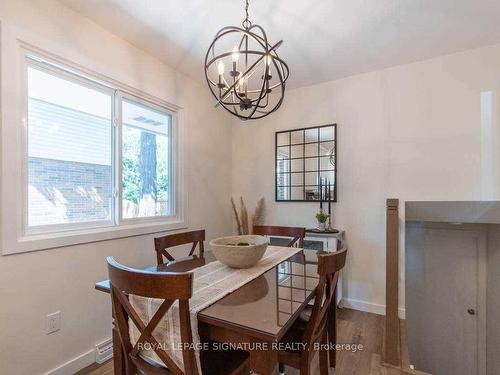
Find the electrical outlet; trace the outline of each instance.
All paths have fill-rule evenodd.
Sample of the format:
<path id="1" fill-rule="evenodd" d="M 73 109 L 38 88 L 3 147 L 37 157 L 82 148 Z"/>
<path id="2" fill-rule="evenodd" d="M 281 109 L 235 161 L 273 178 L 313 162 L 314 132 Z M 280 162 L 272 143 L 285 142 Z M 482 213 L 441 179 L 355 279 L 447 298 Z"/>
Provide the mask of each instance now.
<path id="1" fill-rule="evenodd" d="M 47 315 L 47 322 L 46 333 L 49 334 L 59 331 L 61 328 L 61 315 L 60 311 L 58 311 Z"/>

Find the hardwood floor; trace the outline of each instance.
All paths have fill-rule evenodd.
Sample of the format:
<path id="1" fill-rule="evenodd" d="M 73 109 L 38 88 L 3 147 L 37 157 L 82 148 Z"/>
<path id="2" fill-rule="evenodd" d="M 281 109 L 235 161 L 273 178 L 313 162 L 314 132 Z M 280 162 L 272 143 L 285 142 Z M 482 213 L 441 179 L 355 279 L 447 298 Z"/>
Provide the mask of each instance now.
<path id="1" fill-rule="evenodd" d="M 112 359 L 107 362 L 101 365 L 94 364 L 76 373 L 75 375 L 113 375 L 113 364 Z"/>
<path id="2" fill-rule="evenodd" d="M 337 366 L 336 370 L 330 369 L 330 375 L 395 375 L 406 374 L 406 372 L 382 366 L 381 361 L 384 320 L 384 316 L 348 309 L 340 309 L 338 313 L 338 344 L 362 344 L 364 349 L 356 352 L 342 351 L 338 352 L 337 357 Z M 93 368 L 78 374 L 103 375 L 112 375 L 112 362 L 109 362 L 97 368 Z M 317 355 L 313 362 L 312 369 L 312 374 L 319 374 L 319 363 Z M 287 367 L 284 372 L 288 375 L 298 375 L 300 371 Z"/>

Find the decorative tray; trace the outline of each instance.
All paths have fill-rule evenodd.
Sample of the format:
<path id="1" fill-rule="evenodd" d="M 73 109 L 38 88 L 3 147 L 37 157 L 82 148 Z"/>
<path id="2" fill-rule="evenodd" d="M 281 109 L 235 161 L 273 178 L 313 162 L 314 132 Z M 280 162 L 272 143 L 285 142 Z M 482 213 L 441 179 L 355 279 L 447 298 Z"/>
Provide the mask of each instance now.
<path id="1" fill-rule="evenodd" d="M 307 230 L 306 228 L 306 232 L 313 233 L 328 233 L 332 234 L 339 233 L 339 230 L 335 229 L 329 230 L 323 230 L 323 231 L 317 228 L 308 228 Z"/>

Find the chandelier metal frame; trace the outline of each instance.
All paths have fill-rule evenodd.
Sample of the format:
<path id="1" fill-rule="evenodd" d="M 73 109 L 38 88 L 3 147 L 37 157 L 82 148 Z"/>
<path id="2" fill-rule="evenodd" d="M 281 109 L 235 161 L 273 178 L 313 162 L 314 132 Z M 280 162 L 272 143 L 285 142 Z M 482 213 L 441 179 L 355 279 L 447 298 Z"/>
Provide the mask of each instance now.
<path id="1" fill-rule="evenodd" d="M 283 42 L 282 40 L 271 46 L 264 30 L 260 25 L 250 23 L 248 11 L 249 2 L 246 0 L 246 16 L 242 23 L 242 27 L 234 26 L 224 27 L 218 31 L 207 51 L 205 58 L 205 77 L 210 90 L 217 101 L 216 107 L 220 105 L 232 114 L 243 120 L 262 118 L 276 111 L 283 102 L 285 90 L 285 83 L 289 76 L 289 67 L 279 56 L 276 52 Z M 215 49 L 217 42 L 226 37 L 235 35 L 239 37 L 239 42 L 232 51 L 215 55 Z M 223 59 L 234 56 L 236 52 L 244 58 L 245 65 L 242 71 L 237 70 L 237 59 L 232 61 L 232 68 L 229 72 L 229 81 L 224 76 L 224 68 Z M 249 78 L 259 70 L 263 71 L 260 81 L 260 85 L 255 84 L 253 88 L 248 87 Z M 209 70 L 214 66 L 218 69 L 218 79 L 209 78 Z M 273 93 L 280 96 L 274 105 L 270 105 L 270 95 Z M 249 40 L 256 41 L 258 49 L 249 49 Z M 277 75 L 278 81 L 271 85 L 272 71 Z M 249 65 L 249 56 L 257 59 Z"/>

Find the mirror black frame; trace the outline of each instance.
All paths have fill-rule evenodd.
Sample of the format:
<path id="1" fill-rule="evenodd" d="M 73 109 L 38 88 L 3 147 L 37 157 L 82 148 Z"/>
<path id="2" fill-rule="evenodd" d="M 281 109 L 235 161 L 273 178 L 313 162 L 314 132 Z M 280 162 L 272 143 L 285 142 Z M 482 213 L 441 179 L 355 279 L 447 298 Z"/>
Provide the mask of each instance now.
<path id="1" fill-rule="evenodd" d="M 321 175 L 326 173 L 331 174 L 333 171 L 333 179 L 330 192 L 331 202 L 337 202 L 337 145 L 338 141 L 337 136 L 337 124 L 329 124 L 327 125 L 308 127 L 275 132 L 275 202 L 319 202 L 318 190 L 319 186 L 318 180 Z M 321 136 L 322 130 L 329 127 L 333 128 L 333 139 L 322 140 Z M 321 143 L 333 142 L 333 146 L 327 155 L 322 155 L 320 149 Z M 317 129 L 317 137 L 316 141 L 307 142 L 306 138 L 306 131 L 310 132 Z M 316 173 L 316 183 L 311 185 L 306 182 L 306 173 Z M 317 144 L 317 154 L 312 156 L 306 156 L 306 148 Z M 302 188 L 302 199 L 293 199 L 292 188 Z M 302 173 L 302 183 L 295 184 L 291 181 L 293 173 Z M 278 149 L 288 147 L 288 158 L 278 158 Z M 292 133 L 295 132 L 302 132 L 302 142 L 292 142 Z M 302 147 L 302 156 L 293 157 L 292 146 Z M 306 160 L 316 160 L 313 163 L 317 165 L 316 169 L 306 170 Z M 287 166 L 287 172 L 279 172 L 279 164 L 283 161 L 288 161 Z M 278 185 L 278 182 L 282 175 L 288 175 L 290 180 L 287 183 Z M 292 164 L 294 160 L 300 165 L 302 160 L 302 170 L 292 171 Z M 281 198 L 283 194 L 279 191 L 279 187 L 288 189 L 288 199 Z M 321 164 L 322 158 L 328 158 L 329 165 L 327 169 L 322 169 Z M 283 135 L 288 136 L 288 144 L 282 144 L 278 142 L 279 137 L 283 139 Z M 308 187 L 313 188 L 312 191 L 307 191 Z M 314 198 L 308 200 L 308 196 Z M 324 197 L 322 201 L 328 201 Z"/>

